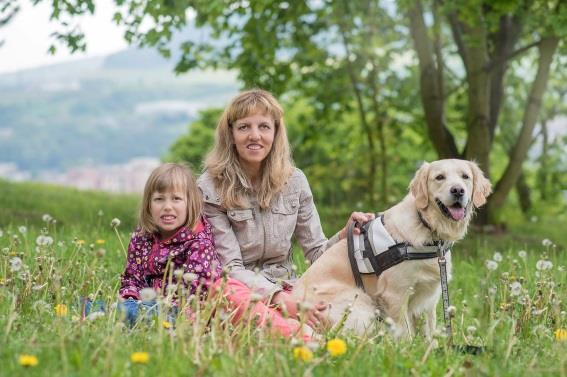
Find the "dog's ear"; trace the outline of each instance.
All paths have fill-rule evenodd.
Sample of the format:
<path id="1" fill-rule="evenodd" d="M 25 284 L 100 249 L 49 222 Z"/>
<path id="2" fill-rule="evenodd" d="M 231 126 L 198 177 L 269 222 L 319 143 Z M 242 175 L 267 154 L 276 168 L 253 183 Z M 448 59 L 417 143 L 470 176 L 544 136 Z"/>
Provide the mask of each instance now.
<path id="1" fill-rule="evenodd" d="M 424 162 L 418 170 L 410 183 L 409 188 L 411 193 L 415 199 L 416 207 L 420 209 L 425 209 L 428 205 L 428 195 L 427 182 L 429 171 L 429 163 Z"/>
<path id="2" fill-rule="evenodd" d="M 478 208 L 486 203 L 486 199 L 492 191 L 492 186 L 490 181 L 486 178 L 481 170 L 475 162 L 468 161 L 469 164 L 472 170 L 473 174 L 473 202 L 474 206 Z"/>

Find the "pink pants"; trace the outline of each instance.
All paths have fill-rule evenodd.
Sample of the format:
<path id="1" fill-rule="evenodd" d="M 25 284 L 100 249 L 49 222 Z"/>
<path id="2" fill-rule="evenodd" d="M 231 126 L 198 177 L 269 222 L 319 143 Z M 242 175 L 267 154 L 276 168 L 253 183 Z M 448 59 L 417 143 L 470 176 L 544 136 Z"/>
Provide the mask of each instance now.
<path id="1" fill-rule="evenodd" d="M 236 324 L 244 318 L 245 320 L 255 316 L 257 322 L 257 326 L 262 328 L 269 325 L 273 332 L 288 338 L 295 336 L 299 336 L 306 342 L 311 341 L 311 335 L 302 333 L 302 330 L 309 330 L 303 329 L 301 324 L 296 320 L 289 318 L 284 318 L 281 312 L 274 308 L 269 307 L 265 302 L 259 301 L 255 303 L 251 303 L 251 289 L 241 282 L 237 280 L 229 278 L 226 282 L 223 292 L 224 297 L 228 300 L 228 308 L 233 314 L 232 324 Z M 218 292 L 222 284 L 222 279 L 219 279 L 213 284 L 211 292 Z"/>

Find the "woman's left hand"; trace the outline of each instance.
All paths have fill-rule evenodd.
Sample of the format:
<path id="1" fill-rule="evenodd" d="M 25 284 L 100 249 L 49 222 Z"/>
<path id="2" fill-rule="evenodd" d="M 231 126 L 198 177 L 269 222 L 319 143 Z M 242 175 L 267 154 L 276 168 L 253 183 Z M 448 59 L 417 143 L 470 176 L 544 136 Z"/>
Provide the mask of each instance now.
<path id="1" fill-rule="evenodd" d="M 350 224 L 355 221 L 363 224 L 374 219 L 376 215 L 373 213 L 353 212 L 350 216 L 345 226 L 339 233 L 339 239 L 344 239 L 347 235 L 347 231 Z M 355 227 L 353 231 L 354 234 L 360 234 L 360 230 Z"/>

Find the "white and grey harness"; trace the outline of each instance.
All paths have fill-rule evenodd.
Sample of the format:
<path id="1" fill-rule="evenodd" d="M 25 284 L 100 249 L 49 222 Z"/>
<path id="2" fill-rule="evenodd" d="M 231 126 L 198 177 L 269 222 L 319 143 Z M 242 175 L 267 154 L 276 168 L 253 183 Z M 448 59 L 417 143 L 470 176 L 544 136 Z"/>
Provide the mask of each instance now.
<path id="1" fill-rule="evenodd" d="M 450 250 L 452 243 L 441 241 L 434 241 L 433 244 L 416 247 L 404 242 L 396 242 L 384 227 L 384 215 L 379 215 L 376 219 L 363 225 L 354 222 L 349 225 L 347 234 L 348 254 L 356 286 L 365 291 L 361 276 L 363 274 L 373 274 L 379 276 L 388 269 L 406 260 L 419 260 L 437 258 L 439 262 L 445 321 L 447 335 L 451 340 L 452 332 L 448 310 L 449 300 L 445 253 Z M 355 235 L 353 231 L 355 226 L 360 227 L 360 235 Z M 430 229 L 429 225 L 424 221 L 420 214 L 420 219 L 426 227 Z"/>

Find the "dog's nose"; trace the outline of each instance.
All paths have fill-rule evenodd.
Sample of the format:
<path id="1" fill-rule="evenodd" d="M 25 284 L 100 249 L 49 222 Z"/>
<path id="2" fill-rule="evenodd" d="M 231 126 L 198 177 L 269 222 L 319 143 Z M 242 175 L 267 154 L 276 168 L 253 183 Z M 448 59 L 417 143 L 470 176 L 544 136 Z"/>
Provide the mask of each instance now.
<path id="1" fill-rule="evenodd" d="M 465 191 L 465 189 L 461 186 L 452 186 L 450 190 L 451 194 L 456 198 L 460 198 L 464 195 Z"/>

